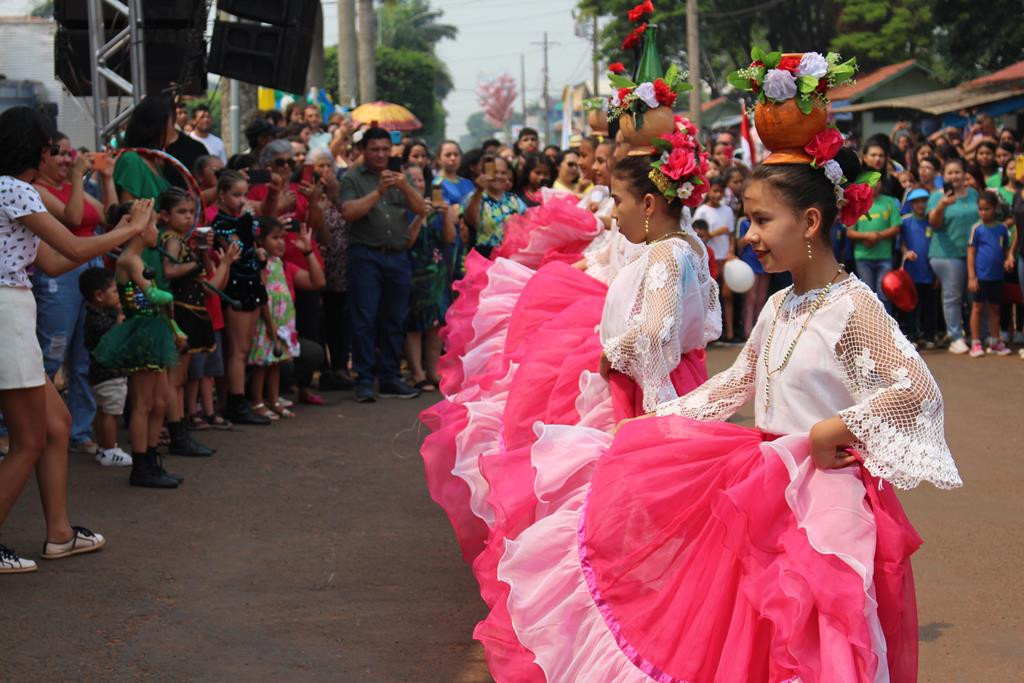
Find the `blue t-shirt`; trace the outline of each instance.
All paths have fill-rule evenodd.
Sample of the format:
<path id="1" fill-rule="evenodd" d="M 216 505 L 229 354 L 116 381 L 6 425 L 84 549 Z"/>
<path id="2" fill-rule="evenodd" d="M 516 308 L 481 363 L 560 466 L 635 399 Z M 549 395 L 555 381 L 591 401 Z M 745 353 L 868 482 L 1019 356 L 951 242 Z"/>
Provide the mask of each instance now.
<path id="1" fill-rule="evenodd" d="M 1005 224 L 999 223 L 987 225 L 980 222 L 971 227 L 970 246 L 975 249 L 975 273 L 978 280 L 983 281 L 996 281 L 1001 282 L 1005 279 L 1003 265 L 1010 239 L 1009 232 Z"/>
<path id="2" fill-rule="evenodd" d="M 739 255 L 740 259 L 749 265 L 755 274 L 764 274 L 764 269 L 750 245 L 746 244 L 741 251 Z M 737 226 L 737 239 L 744 237 L 750 226 L 750 220 L 744 217 Z"/>
<path id="3" fill-rule="evenodd" d="M 454 182 L 439 175 L 433 179 L 433 186 L 441 188 L 443 197 L 446 202 L 451 205 L 461 204 L 463 200 L 474 192 L 475 188 L 475 184 L 471 180 L 460 177 Z"/>
<path id="4" fill-rule="evenodd" d="M 917 254 L 917 261 L 907 260 L 904 265 L 905 270 L 909 273 L 915 283 L 924 284 L 930 284 L 934 282 L 934 275 L 928 260 L 928 256 L 932 233 L 927 217 L 917 217 L 914 213 L 903 217 L 899 234 L 900 244 Z"/>

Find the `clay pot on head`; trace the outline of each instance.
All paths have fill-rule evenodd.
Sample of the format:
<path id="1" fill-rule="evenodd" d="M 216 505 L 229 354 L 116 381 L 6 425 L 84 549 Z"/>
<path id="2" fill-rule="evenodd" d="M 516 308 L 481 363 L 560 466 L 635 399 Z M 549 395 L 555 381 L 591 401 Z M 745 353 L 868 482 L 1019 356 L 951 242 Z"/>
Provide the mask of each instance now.
<path id="1" fill-rule="evenodd" d="M 609 126 L 606 112 L 600 109 L 590 110 L 588 114 L 587 122 L 593 134 L 609 136 Z"/>
<path id="2" fill-rule="evenodd" d="M 624 141 L 630 148 L 628 155 L 633 156 L 647 155 L 656 153 L 655 147 L 651 146 L 651 141 L 661 135 L 671 135 L 675 130 L 675 115 L 671 108 L 665 106 L 661 106 L 644 112 L 641 129 L 636 129 L 634 118 L 631 112 L 626 112 L 619 118 L 620 132 Z"/>

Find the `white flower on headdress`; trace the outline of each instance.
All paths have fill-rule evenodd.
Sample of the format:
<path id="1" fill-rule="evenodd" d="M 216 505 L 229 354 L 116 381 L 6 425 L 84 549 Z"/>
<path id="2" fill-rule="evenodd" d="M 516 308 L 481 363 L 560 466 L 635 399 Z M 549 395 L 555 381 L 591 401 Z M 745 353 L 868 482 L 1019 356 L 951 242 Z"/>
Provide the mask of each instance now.
<path id="1" fill-rule="evenodd" d="M 795 97 L 797 93 L 797 84 L 793 74 L 786 70 L 778 69 L 771 69 L 766 74 L 764 79 L 763 88 L 765 95 L 769 98 L 776 101 L 784 101 Z"/>
<path id="2" fill-rule="evenodd" d="M 826 60 L 820 53 L 814 52 L 808 52 L 803 54 L 800 61 L 797 72 L 797 76 L 811 76 L 815 78 L 820 78 L 826 75 L 828 70 L 828 64 Z"/>
<path id="3" fill-rule="evenodd" d="M 839 163 L 834 160 L 828 160 L 821 166 L 827 178 L 835 185 L 840 185 L 844 177 L 842 169 Z"/>
<path id="4" fill-rule="evenodd" d="M 609 105 L 613 108 L 617 108 L 621 106 L 621 100 L 617 91 L 612 97 Z"/>
<path id="5" fill-rule="evenodd" d="M 695 186 L 690 182 L 685 182 L 677 188 L 677 196 L 681 199 L 688 199 L 692 194 L 695 188 Z"/>
<path id="6" fill-rule="evenodd" d="M 649 82 L 644 82 L 637 86 L 634 91 L 634 94 L 646 104 L 651 109 L 657 108 L 661 105 L 658 101 L 653 83 Z"/>

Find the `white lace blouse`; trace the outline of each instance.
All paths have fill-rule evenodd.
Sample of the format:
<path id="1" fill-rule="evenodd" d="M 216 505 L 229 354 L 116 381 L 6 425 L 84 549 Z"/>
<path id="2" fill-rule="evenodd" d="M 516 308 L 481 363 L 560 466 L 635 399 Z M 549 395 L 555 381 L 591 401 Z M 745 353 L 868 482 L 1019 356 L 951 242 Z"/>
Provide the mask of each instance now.
<path id="1" fill-rule="evenodd" d="M 748 341 L 734 365 L 684 397 L 658 407 L 658 415 L 676 414 L 707 421 L 725 420 L 750 399 L 755 401 L 755 425 L 764 431 L 780 435 L 808 432 L 815 423 L 838 414 L 857 439 L 869 472 L 907 490 L 926 480 L 943 489 L 963 485 L 944 437 L 942 395 L 927 366 L 870 289 L 853 275 L 836 284 L 807 326 L 786 368 L 770 379 L 770 402 L 766 393 L 768 366 L 773 370 L 780 366 L 821 290 L 791 296 L 789 288 L 775 294 L 765 306 Z M 778 317 L 767 362 L 763 356 L 774 318 Z"/>
<path id="2" fill-rule="evenodd" d="M 604 352 L 613 368 L 631 377 L 643 390 L 644 410 L 652 410 L 660 403 L 674 399 L 677 395 L 670 378 L 684 353 L 701 348 L 721 334 L 721 319 L 717 286 L 710 277 L 705 257 L 699 256 L 685 240 L 674 238 L 650 245 L 636 245 L 638 255 L 618 272 L 609 288 L 599 330 Z"/>

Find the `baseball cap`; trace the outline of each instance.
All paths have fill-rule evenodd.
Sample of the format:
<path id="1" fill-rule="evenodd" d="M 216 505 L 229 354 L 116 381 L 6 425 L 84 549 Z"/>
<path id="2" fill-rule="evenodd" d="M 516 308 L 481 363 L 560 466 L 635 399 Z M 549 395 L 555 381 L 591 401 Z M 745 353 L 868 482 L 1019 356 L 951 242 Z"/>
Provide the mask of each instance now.
<path id="1" fill-rule="evenodd" d="M 247 139 L 251 140 L 255 140 L 262 135 L 269 135 L 276 136 L 283 132 L 283 128 L 275 126 L 262 117 L 257 117 L 248 124 L 245 128 L 244 133 Z"/>
<path id="2" fill-rule="evenodd" d="M 910 192 L 907 196 L 906 201 L 914 201 L 918 199 L 927 199 L 930 197 L 930 193 L 926 190 L 922 188 L 916 188 Z"/>

